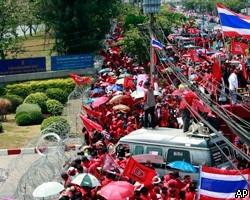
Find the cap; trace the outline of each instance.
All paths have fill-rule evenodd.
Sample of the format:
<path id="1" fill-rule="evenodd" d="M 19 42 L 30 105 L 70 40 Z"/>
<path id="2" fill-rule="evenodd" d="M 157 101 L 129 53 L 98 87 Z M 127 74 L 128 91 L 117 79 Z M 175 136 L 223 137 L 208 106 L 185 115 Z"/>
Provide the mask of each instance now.
<path id="1" fill-rule="evenodd" d="M 152 183 L 151 181 L 152 184 L 157 184 L 161 182 L 161 180 L 158 176 L 154 176 L 152 179 Z"/>

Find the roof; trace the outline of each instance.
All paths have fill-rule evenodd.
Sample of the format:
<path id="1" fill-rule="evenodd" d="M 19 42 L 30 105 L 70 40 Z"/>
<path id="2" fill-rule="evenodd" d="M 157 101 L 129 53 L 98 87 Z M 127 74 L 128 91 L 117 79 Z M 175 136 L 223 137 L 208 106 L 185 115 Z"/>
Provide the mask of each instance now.
<path id="1" fill-rule="evenodd" d="M 134 131 L 120 139 L 119 143 L 125 143 L 127 142 L 132 143 L 153 144 L 159 146 L 165 146 L 166 144 L 175 146 L 177 145 L 179 146 L 192 147 L 207 148 L 213 146 L 214 146 L 214 142 L 211 142 L 209 138 L 204 135 L 202 135 L 190 136 L 185 133 L 184 134 L 182 129 L 166 128 L 158 128 L 154 130 L 150 129 L 139 129 Z M 221 140 L 219 137 L 214 134 L 212 134 L 213 141 L 217 141 Z"/>

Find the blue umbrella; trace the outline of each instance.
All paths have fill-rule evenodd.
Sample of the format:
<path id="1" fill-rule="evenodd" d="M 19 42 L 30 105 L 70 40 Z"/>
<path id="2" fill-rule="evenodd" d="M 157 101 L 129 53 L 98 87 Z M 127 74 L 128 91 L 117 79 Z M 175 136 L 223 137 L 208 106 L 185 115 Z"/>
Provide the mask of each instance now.
<path id="1" fill-rule="evenodd" d="M 91 98 L 85 101 L 87 102 L 84 103 L 88 104 L 92 103 L 96 98 Z"/>
<path id="2" fill-rule="evenodd" d="M 108 86 L 107 89 L 111 91 L 111 90 L 116 91 L 122 91 L 123 90 L 121 86 L 115 85 L 111 85 L 113 86 Z"/>
<path id="3" fill-rule="evenodd" d="M 109 68 L 105 68 L 98 71 L 100 72 L 97 73 L 102 74 L 100 73 L 110 72 L 110 69 Z"/>
<path id="4" fill-rule="evenodd" d="M 172 168 L 178 169 L 183 171 L 190 172 L 197 172 L 197 171 L 191 164 L 184 161 L 174 161 L 166 165 Z"/>
<path id="5" fill-rule="evenodd" d="M 91 89 L 90 93 L 93 94 L 104 92 L 105 90 L 101 88 L 96 88 L 92 90 Z"/>

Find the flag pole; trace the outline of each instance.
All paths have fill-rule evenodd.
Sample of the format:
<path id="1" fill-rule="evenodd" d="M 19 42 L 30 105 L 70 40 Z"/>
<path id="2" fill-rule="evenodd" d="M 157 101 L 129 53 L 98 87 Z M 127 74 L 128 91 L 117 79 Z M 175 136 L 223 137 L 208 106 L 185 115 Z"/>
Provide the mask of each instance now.
<path id="1" fill-rule="evenodd" d="M 153 13 L 149 14 L 149 18 L 150 20 L 149 24 L 150 38 L 151 38 L 150 43 L 150 76 L 151 84 L 153 80 L 154 68 L 154 52 L 155 54 L 154 50 L 155 51 L 152 45 L 152 39 L 154 39 L 153 36 L 153 14 L 151 14 Z"/>

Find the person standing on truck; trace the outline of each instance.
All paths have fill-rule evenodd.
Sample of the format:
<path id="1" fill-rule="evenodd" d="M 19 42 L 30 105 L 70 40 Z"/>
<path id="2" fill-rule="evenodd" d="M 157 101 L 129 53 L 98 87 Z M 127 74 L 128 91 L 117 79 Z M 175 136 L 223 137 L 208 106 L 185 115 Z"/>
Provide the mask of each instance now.
<path id="1" fill-rule="evenodd" d="M 149 81 L 145 81 L 144 86 L 145 91 L 143 100 L 144 104 L 144 120 L 143 127 L 147 129 L 148 125 L 148 116 L 150 113 L 150 122 L 152 129 L 155 129 L 155 107 L 156 103 L 154 95 L 154 90 Z"/>

